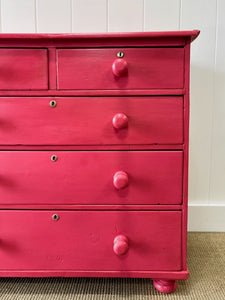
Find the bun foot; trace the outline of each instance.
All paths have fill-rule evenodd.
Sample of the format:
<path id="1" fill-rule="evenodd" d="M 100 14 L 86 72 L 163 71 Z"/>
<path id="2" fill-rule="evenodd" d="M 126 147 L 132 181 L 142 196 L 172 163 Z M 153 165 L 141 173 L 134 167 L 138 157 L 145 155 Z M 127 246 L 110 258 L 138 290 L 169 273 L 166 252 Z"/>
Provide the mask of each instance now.
<path id="1" fill-rule="evenodd" d="M 175 291 L 177 287 L 177 281 L 175 280 L 167 280 L 153 279 L 153 284 L 155 288 L 159 291 L 163 293 L 171 293 Z"/>

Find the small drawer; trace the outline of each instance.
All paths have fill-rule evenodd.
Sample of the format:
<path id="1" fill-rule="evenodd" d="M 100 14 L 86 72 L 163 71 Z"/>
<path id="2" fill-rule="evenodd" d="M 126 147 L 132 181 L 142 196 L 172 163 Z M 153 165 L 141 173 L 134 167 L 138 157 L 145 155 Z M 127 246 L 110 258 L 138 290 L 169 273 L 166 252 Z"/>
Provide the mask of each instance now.
<path id="1" fill-rule="evenodd" d="M 106 271 L 181 271 L 181 211 L 164 211 L 160 212 L 148 211 L 42 211 L 26 210 L 22 211 L 16 210 L 0 210 L 1 230 L 0 257 L 0 270 L 43 270 Z"/>
<path id="2" fill-rule="evenodd" d="M 53 151 L 0 151 L 0 204 L 49 204 L 53 205 L 68 204 L 75 204 L 106 205 L 115 204 L 119 205 L 134 204 L 182 204 L 182 183 L 183 151 Z"/>
<path id="3" fill-rule="evenodd" d="M 4 97 L 0 98 L 0 144 L 5 145 L 109 145 L 121 145 L 140 144 L 144 145 L 155 144 L 183 144 L 183 97 L 177 96 L 165 97 L 63 97 L 59 98 L 23 97 Z"/>
<path id="4" fill-rule="evenodd" d="M 58 89 L 66 90 L 89 89 L 93 90 L 124 89 L 158 89 L 183 88 L 184 56 L 184 48 L 131 48 L 79 49 L 57 49 L 58 75 Z"/>
<path id="5" fill-rule="evenodd" d="M 0 51 L 0 90 L 44 90 L 48 89 L 48 68 L 47 49 L 11 49 L 2 48 Z"/>

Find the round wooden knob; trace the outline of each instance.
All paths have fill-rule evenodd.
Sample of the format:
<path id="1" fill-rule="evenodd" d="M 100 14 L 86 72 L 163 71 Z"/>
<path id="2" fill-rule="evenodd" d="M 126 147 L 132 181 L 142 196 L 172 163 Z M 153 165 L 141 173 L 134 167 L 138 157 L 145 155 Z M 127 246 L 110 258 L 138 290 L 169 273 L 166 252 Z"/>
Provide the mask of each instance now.
<path id="1" fill-rule="evenodd" d="M 112 122 L 114 128 L 119 129 L 127 128 L 128 126 L 128 118 L 125 114 L 121 113 L 118 113 L 113 117 Z"/>
<path id="2" fill-rule="evenodd" d="M 115 60 L 114 61 L 112 65 L 112 71 L 115 76 L 120 77 L 125 76 L 127 74 L 128 70 L 128 65 L 126 61 L 126 60 L 119 58 Z"/>
<path id="3" fill-rule="evenodd" d="M 128 184 L 128 174 L 126 172 L 122 171 L 119 171 L 115 173 L 113 179 L 113 183 L 115 188 L 117 189 L 121 189 L 125 188 Z"/>
<path id="4" fill-rule="evenodd" d="M 122 235 L 119 235 L 114 238 L 113 250 L 116 255 L 122 255 L 126 253 L 128 251 L 129 247 L 128 242 L 128 238 L 126 236 Z"/>

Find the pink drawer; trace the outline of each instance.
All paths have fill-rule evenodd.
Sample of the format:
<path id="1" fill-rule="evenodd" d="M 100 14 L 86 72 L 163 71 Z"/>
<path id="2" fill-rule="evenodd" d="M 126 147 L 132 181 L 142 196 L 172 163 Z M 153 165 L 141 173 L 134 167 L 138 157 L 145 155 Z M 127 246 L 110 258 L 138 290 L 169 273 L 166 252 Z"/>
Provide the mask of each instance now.
<path id="1" fill-rule="evenodd" d="M 1 229 L 0 260 L 0 270 L 51 270 L 120 271 L 152 271 L 181 270 L 181 211 L 163 211 L 159 212 L 147 211 L 45 211 L 30 211 L 6 210 L 0 211 Z M 59 220 L 53 220 L 54 213 L 58 216 Z"/>
<path id="2" fill-rule="evenodd" d="M 5 49 L 1 48 L 0 51 L 0 90 L 41 90 L 48 89 L 48 68 L 47 49 Z"/>
<path id="3" fill-rule="evenodd" d="M 0 204 L 89 204 L 96 205 L 101 204 L 105 205 L 112 204 L 182 204 L 182 183 L 183 151 L 53 151 L 0 151 Z"/>
<path id="4" fill-rule="evenodd" d="M 98 89 L 102 90 L 115 89 L 155 89 L 178 88 L 183 88 L 184 56 L 184 48 L 126 48 L 120 49 L 116 48 L 84 49 L 57 49 L 58 75 L 58 89 L 66 90 L 75 89 L 89 89 L 94 90 Z M 123 52 L 124 57 L 117 57 L 119 52 Z"/>
<path id="5" fill-rule="evenodd" d="M 183 144 L 183 97 L 179 96 L 155 96 L 153 97 L 62 97 L 58 98 L 24 97 L 4 97 L 0 98 L 0 144 L 5 145 L 110 145 L 149 144 Z M 55 107 L 50 107 L 50 101 L 54 99 L 57 102 Z"/>

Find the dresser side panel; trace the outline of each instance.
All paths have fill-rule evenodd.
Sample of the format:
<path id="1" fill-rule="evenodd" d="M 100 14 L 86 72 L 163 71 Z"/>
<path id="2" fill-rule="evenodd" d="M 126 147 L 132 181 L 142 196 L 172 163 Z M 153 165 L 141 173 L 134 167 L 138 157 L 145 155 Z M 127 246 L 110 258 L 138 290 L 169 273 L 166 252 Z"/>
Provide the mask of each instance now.
<path id="1" fill-rule="evenodd" d="M 187 224 L 188 202 L 188 167 L 189 159 L 188 161 L 189 151 L 189 112 L 190 108 L 189 101 L 189 84 L 190 78 L 189 80 L 190 74 L 190 38 L 189 40 L 185 47 L 185 55 L 184 57 L 185 61 L 184 84 L 185 84 L 184 105 L 184 150 L 183 173 L 183 218 L 182 227 L 183 225 L 182 234 L 182 248 L 183 256 L 182 254 L 183 264 L 183 270 L 187 269 L 186 263 L 187 249 Z"/>

